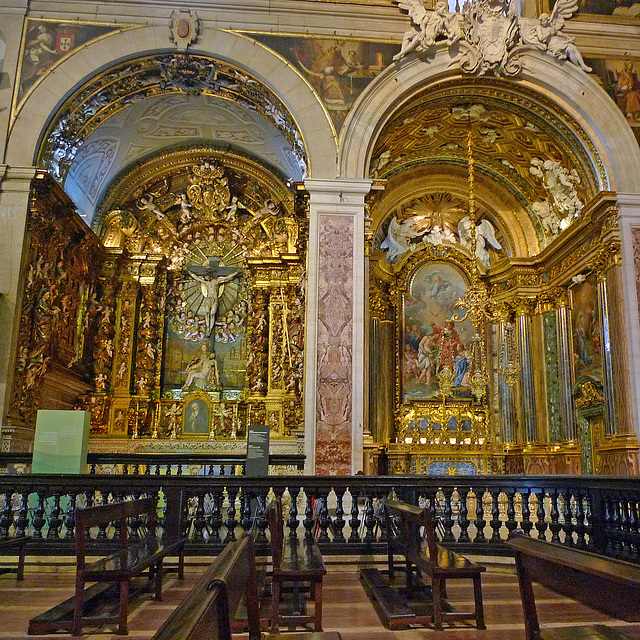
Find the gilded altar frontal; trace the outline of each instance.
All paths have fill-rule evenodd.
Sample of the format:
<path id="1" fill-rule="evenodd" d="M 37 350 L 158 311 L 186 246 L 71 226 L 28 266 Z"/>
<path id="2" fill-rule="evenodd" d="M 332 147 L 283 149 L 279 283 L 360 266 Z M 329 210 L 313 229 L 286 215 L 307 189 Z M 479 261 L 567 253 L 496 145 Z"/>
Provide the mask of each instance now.
<path id="1" fill-rule="evenodd" d="M 0 355 L 1 441 L 4 453 L 31 451 L 39 410 L 78 410 L 90 413 L 90 453 L 246 455 L 249 427 L 267 425 L 271 454 L 304 457 L 305 475 L 637 474 L 640 427 L 640 15 L 635 2 L 392 0 L 291 3 L 287 11 L 250 2 L 222 11 L 207 0 L 178 9 L 133 2 L 103 6 L 43 1 L 35 8 L 0 10 L 0 196 L 2 275 Z"/>

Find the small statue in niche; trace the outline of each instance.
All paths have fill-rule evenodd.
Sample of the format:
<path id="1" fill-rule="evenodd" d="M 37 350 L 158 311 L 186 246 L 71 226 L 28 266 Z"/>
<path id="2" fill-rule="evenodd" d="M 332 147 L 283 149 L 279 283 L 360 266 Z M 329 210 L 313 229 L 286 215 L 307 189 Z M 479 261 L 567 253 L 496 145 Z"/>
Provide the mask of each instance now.
<path id="1" fill-rule="evenodd" d="M 191 385 L 194 381 L 200 380 L 204 381 L 205 386 L 219 386 L 220 382 L 216 358 L 214 353 L 210 353 L 206 341 L 201 344 L 198 352 L 188 364 L 186 368 L 187 378 L 182 388 L 184 390 L 188 390 Z"/>

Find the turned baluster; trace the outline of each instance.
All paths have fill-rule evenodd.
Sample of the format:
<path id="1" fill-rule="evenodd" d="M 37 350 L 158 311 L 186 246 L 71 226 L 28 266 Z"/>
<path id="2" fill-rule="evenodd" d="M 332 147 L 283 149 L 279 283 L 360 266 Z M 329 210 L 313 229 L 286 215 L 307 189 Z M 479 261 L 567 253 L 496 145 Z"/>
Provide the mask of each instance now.
<path id="1" fill-rule="evenodd" d="M 535 525 L 538 532 L 538 538 L 545 540 L 546 538 L 546 531 L 547 527 L 545 511 L 545 502 L 546 494 L 542 491 L 536 494 L 537 506 L 536 513 L 537 521 Z"/>
<path id="2" fill-rule="evenodd" d="M 490 524 L 492 531 L 491 542 L 499 542 L 501 538 L 500 534 L 501 522 L 499 517 L 500 515 L 499 502 L 500 490 L 495 490 L 490 492 L 492 500 L 491 518 Z"/>
<path id="3" fill-rule="evenodd" d="M 445 543 L 449 543 L 456 542 L 452 532 L 452 528 L 454 524 L 452 504 L 452 500 L 453 490 L 448 488 L 443 488 L 444 504 L 442 524 L 444 528 L 443 541 Z"/>
<path id="4" fill-rule="evenodd" d="M 515 498 L 515 490 L 511 490 L 506 492 L 507 498 L 507 506 L 506 515 L 507 517 L 505 525 L 508 531 L 507 537 L 509 538 L 513 536 L 515 532 L 518 525 L 515 518 L 515 506 L 514 502 Z"/>
<path id="5" fill-rule="evenodd" d="M 297 529 L 299 524 L 298 519 L 298 511 L 297 502 L 300 491 L 300 487 L 293 487 L 289 489 L 290 496 L 289 517 L 287 524 L 289 529 L 289 537 L 293 539 L 297 539 Z"/>
<path id="6" fill-rule="evenodd" d="M 221 518 L 221 508 L 222 496 L 220 491 L 215 491 L 212 495 L 212 504 L 210 516 L 210 522 L 211 532 L 209 540 L 213 543 L 218 543 L 221 541 L 220 532 L 220 527 L 222 523 Z"/>
<path id="7" fill-rule="evenodd" d="M 344 515 L 343 500 L 345 489 L 336 487 L 334 489 L 336 496 L 336 506 L 334 524 L 334 542 L 344 542 L 345 538 L 344 537 L 343 529 L 346 523 L 343 517 Z"/>
<path id="8" fill-rule="evenodd" d="M 484 530 L 485 525 L 484 514 L 483 493 L 481 492 L 474 493 L 476 499 L 475 512 L 475 518 L 474 523 L 477 531 L 474 543 L 481 543 L 486 541 Z"/>
<path id="9" fill-rule="evenodd" d="M 244 488 L 241 494 L 241 505 L 240 520 L 243 531 L 246 534 L 250 533 L 252 527 L 251 506 L 252 493 Z"/>
<path id="10" fill-rule="evenodd" d="M 235 517 L 236 513 L 235 502 L 238 490 L 229 488 L 228 491 L 228 498 L 227 519 L 226 523 L 227 531 L 224 541 L 225 544 L 235 541 L 235 532 L 236 522 Z"/>
<path id="11" fill-rule="evenodd" d="M 349 542 L 360 542 L 359 531 L 360 522 L 359 519 L 358 494 L 355 489 L 350 489 L 352 500 L 351 510 L 350 513 L 351 517 L 349 523 L 351 528 L 351 532 L 349 538 Z"/>
<path id="12" fill-rule="evenodd" d="M 549 525 L 552 535 L 551 542 L 560 543 L 559 533 L 561 529 L 561 526 L 559 522 L 559 517 L 560 513 L 558 507 L 559 494 L 557 490 L 554 490 L 549 493 L 551 501 L 551 509 L 550 513 L 551 521 Z"/>
<path id="13" fill-rule="evenodd" d="M 320 542 L 329 542 L 330 540 L 328 533 L 329 528 L 331 524 L 327 502 L 328 498 L 328 492 L 324 491 L 320 491 L 318 495 L 318 499 L 320 503 L 319 518 L 320 534 L 318 540 Z"/>
<path id="14" fill-rule="evenodd" d="M 468 500 L 468 492 L 462 489 L 458 489 L 458 501 L 460 534 L 458 542 L 466 543 L 470 541 L 470 538 L 468 533 L 468 529 L 470 522 L 468 515 L 467 498 Z"/>
<path id="15" fill-rule="evenodd" d="M 313 508 L 314 498 L 311 490 L 305 490 L 306 499 L 305 516 L 303 521 L 303 525 L 305 529 L 305 537 L 313 537 L 313 529 L 314 525 L 313 512 Z"/>
<path id="16" fill-rule="evenodd" d="M 522 520 L 520 526 L 520 528 L 525 535 L 530 536 L 530 533 L 533 526 L 533 523 L 531 519 L 530 504 L 530 499 L 531 493 L 522 491 L 520 495 L 521 495 L 522 505 Z"/>
<path id="17" fill-rule="evenodd" d="M 49 527 L 47 533 L 47 539 L 54 539 L 59 537 L 60 528 L 62 524 L 60 504 L 61 492 L 57 489 L 53 489 L 53 503 L 49 520 Z"/>
<path id="18" fill-rule="evenodd" d="M 194 541 L 201 542 L 204 540 L 204 529 L 206 524 L 205 519 L 205 510 L 204 505 L 205 493 L 202 491 L 197 492 L 195 497 L 196 501 L 194 524 Z"/>
<path id="19" fill-rule="evenodd" d="M 64 522 L 65 530 L 64 539 L 70 539 L 74 538 L 75 532 L 75 509 L 77 494 L 75 491 L 67 494 L 68 501 L 64 510 L 63 522 Z"/>
<path id="20" fill-rule="evenodd" d="M 42 530 L 45 524 L 45 520 L 44 516 L 45 510 L 45 495 L 44 490 L 39 490 L 36 495 L 37 501 L 33 518 L 33 526 L 32 539 L 43 539 Z M 26 528 L 28 525 L 28 492 L 23 493 L 23 503 L 21 506 L 17 523 L 17 528 L 16 535 L 25 535 Z"/>
<path id="21" fill-rule="evenodd" d="M 2 511 L 0 515 L 0 537 L 8 537 L 10 528 L 14 522 L 12 505 L 13 489 L 9 487 L 6 490 L 3 495 L 3 499 L 4 499 Z"/>

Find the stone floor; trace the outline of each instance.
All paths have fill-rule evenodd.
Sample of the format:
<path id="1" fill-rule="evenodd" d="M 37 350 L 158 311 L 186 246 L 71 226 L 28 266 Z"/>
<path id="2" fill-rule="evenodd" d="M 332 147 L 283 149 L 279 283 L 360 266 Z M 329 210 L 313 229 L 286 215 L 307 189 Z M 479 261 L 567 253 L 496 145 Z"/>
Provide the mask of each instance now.
<path id="1" fill-rule="evenodd" d="M 381 624 L 358 579 L 358 567 L 345 563 L 344 558 L 328 562 L 329 572 L 325 580 L 323 617 L 325 630 L 339 630 L 344 640 L 420 640 L 428 638 L 443 640 L 524 640 L 524 626 L 517 582 L 512 567 L 505 565 L 490 566 L 483 578 L 483 588 L 487 631 L 478 631 L 471 623 L 457 622 L 440 632 L 428 627 L 399 631 L 388 631 Z M 73 567 L 67 564 L 59 567 L 28 565 L 25 581 L 17 582 L 13 573 L 0 576 L 0 640 L 15 640 L 27 638 L 67 639 L 72 637 L 62 634 L 51 634 L 47 636 L 26 636 L 29 619 L 72 595 L 74 578 Z M 144 599 L 132 609 L 129 618 L 129 639 L 149 639 L 200 576 L 206 565 L 190 559 L 185 580 L 181 581 L 171 576 L 166 579 L 163 602 Z M 609 618 L 573 601 L 538 587 L 536 591 L 539 615 L 544 627 L 570 627 L 596 622 L 612 626 L 634 639 L 640 640 L 640 624 L 630 624 Z M 470 609 L 474 606 L 471 584 L 464 581 L 449 583 L 449 603 L 456 609 Z M 92 639 L 119 638 L 107 629 L 94 630 L 87 628 L 84 637 Z M 238 640 L 247 637 L 238 634 Z"/>

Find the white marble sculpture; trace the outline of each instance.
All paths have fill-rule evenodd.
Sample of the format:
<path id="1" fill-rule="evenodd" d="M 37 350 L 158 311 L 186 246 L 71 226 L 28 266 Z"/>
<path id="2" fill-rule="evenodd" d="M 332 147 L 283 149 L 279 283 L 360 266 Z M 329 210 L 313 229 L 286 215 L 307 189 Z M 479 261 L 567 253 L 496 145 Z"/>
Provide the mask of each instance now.
<path id="1" fill-rule="evenodd" d="M 558 225 L 559 231 L 565 230 L 577 215 L 583 205 L 578 195 L 575 185 L 580 183 L 579 175 L 575 169 L 569 170 L 565 168 L 556 160 L 542 160 L 534 157 L 531 161 L 530 173 L 541 180 L 548 195 L 549 207 L 556 215 L 559 221 Z M 538 208 L 536 212 L 544 218 L 544 205 L 536 203 Z"/>
<path id="2" fill-rule="evenodd" d="M 438 0 L 433 11 L 427 11 L 422 0 L 392 0 L 403 10 L 407 11 L 412 23 L 412 29 L 404 34 L 401 50 L 393 58 L 397 61 L 412 52 L 429 52 L 435 45 L 437 40 L 446 40 L 449 47 L 456 47 L 452 54 L 460 54 L 458 60 L 463 72 L 474 74 L 516 75 L 522 68 L 518 60 L 518 55 L 533 47 L 561 60 L 567 60 L 586 72 L 592 71 L 585 63 L 572 38 L 563 32 L 565 21 L 578 10 L 578 0 L 557 0 L 551 13 L 542 14 L 539 19 L 520 18 L 516 15 L 514 3 L 507 0 L 473 0 L 465 2 L 461 13 L 450 13 L 446 0 Z"/>
<path id="3" fill-rule="evenodd" d="M 482 220 L 476 226 L 476 238 L 475 255 L 480 262 L 488 269 L 490 265 L 490 258 L 489 249 L 497 250 L 501 250 L 502 246 L 496 238 L 494 226 L 487 220 Z M 460 221 L 458 225 L 458 232 L 461 245 L 471 252 L 472 250 L 471 228 L 473 223 L 469 217 L 465 216 Z"/>

